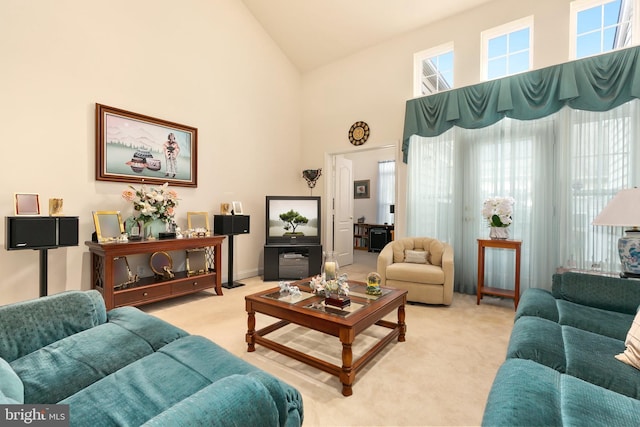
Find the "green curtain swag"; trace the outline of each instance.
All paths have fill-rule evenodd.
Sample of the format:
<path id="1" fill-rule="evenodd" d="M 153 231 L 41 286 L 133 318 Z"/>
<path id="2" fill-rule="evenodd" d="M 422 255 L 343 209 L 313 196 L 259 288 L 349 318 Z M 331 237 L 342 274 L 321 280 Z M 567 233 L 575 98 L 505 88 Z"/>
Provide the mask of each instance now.
<path id="1" fill-rule="evenodd" d="M 606 111 L 619 106 L 635 98 L 640 98 L 640 71 L 638 61 L 640 46 L 549 67 L 407 101 L 403 139 L 403 162 L 407 163 L 411 135 L 426 137 L 438 136 L 454 126 L 470 129 L 482 128 L 493 124 L 506 117 L 521 120 L 538 119 L 555 113 L 565 106 L 575 109 L 593 111 Z"/>

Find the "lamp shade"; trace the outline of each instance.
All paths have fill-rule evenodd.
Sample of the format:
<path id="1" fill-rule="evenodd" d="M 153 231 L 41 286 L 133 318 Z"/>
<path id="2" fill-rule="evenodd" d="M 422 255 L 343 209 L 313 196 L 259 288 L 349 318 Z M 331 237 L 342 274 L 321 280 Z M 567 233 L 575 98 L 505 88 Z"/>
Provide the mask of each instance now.
<path id="1" fill-rule="evenodd" d="M 621 189 L 609 202 L 593 221 L 592 225 L 605 226 L 634 227 L 640 226 L 640 188 Z"/>

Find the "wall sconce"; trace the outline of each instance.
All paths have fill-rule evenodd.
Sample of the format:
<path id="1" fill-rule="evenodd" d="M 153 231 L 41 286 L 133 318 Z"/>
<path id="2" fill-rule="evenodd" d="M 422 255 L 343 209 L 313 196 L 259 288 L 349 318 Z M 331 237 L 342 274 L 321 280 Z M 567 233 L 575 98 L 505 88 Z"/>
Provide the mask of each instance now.
<path id="1" fill-rule="evenodd" d="M 310 169 L 306 169 L 308 170 L 304 170 L 302 174 L 303 178 L 307 181 L 308 186 L 311 190 L 312 194 L 312 190 L 315 186 L 317 181 L 321 175 L 321 173 L 322 169 L 315 169 L 317 170 Z"/>

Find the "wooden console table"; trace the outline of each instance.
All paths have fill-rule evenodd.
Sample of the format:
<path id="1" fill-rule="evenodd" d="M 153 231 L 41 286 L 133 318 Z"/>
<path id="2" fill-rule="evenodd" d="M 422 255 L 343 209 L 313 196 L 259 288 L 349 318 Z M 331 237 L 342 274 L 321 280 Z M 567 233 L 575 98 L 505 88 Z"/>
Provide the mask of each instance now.
<path id="1" fill-rule="evenodd" d="M 477 304 L 479 305 L 483 295 L 490 295 L 514 299 L 514 303 L 516 310 L 518 305 L 520 293 L 520 275 L 521 253 L 521 246 L 522 242 L 517 240 L 505 240 L 483 239 L 478 239 L 478 272 L 477 295 Z M 515 250 L 515 283 L 514 290 L 511 290 L 484 286 L 485 260 L 485 247 L 498 248 Z"/>
<path id="2" fill-rule="evenodd" d="M 221 282 L 221 245 L 226 236 L 215 235 L 210 237 L 133 241 L 122 243 L 100 243 L 89 241 L 85 242 L 91 252 L 92 272 L 92 288 L 98 290 L 103 296 L 107 310 L 120 306 L 145 304 L 197 292 L 209 288 L 215 288 L 216 295 L 222 295 Z M 214 251 L 213 260 L 213 266 L 209 266 L 208 272 L 202 274 L 189 276 L 185 271 L 174 272 L 175 276 L 170 279 L 157 278 L 153 276 L 141 278 L 136 282 L 122 289 L 114 289 L 114 260 L 120 257 L 137 254 L 152 254 L 156 252 L 164 252 L 193 249 L 210 248 Z"/>

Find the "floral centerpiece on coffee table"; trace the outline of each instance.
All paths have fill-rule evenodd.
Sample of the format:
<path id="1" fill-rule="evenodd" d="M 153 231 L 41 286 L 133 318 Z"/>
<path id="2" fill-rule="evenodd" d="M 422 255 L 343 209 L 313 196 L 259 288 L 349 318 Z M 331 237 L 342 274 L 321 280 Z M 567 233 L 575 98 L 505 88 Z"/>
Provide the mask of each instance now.
<path id="1" fill-rule="evenodd" d="M 314 293 L 325 296 L 325 304 L 342 308 L 346 306 L 350 305 L 349 290 L 349 285 L 347 281 L 347 274 L 345 273 L 338 276 L 337 279 L 331 280 L 326 280 L 324 276 L 320 275 L 313 277 L 310 281 L 310 287 Z"/>
<path id="2" fill-rule="evenodd" d="M 144 224 L 148 224 L 155 220 L 159 220 L 167 224 L 174 224 L 175 207 L 178 205 L 178 196 L 176 191 L 168 188 L 168 182 L 158 188 L 151 187 L 147 188 L 144 184 L 140 189 L 130 186 L 122 192 L 122 197 L 126 200 L 133 203 L 134 211 L 134 219 Z"/>
<path id="3" fill-rule="evenodd" d="M 516 201 L 511 197 L 494 197 L 485 200 L 483 205 L 482 214 L 484 218 L 488 221 L 488 226 L 491 227 L 490 238 L 502 239 L 506 239 L 509 237 L 508 228 L 512 223 L 513 206 Z"/>

